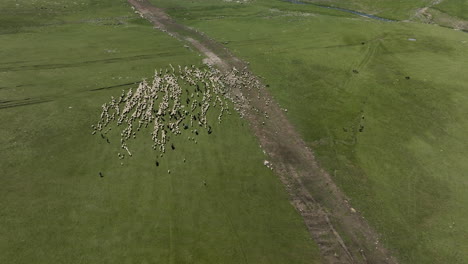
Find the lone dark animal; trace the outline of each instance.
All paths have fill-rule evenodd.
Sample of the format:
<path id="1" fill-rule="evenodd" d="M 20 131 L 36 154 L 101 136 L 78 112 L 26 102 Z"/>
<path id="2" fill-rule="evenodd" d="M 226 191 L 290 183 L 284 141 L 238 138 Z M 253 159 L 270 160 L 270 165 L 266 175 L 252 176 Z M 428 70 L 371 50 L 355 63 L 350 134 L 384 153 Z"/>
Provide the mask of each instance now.
<path id="1" fill-rule="evenodd" d="M 99 175 L 101 178 L 104 177 L 102 173 L 103 172 L 99 172 Z"/>
<path id="2" fill-rule="evenodd" d="M 411 78 L 408 76 L 406 76 L 405 79 L 408 80 Z"/>
<path id="3" fill-rule="evenodd" d="M 359 72 L 359 71 L 355 69 L 354 68 L 353 73 L 358 74 Z"/>
<path id="4" fill-rule="evenodd" d="M 156 160 L 155 165 L 158 167 L 159 166 L 159 162 L 157 161 Z"/>
<path id="5" fill-rule="evenodd" d="M 173 150 L 175 150 L 175 148 L 174 144 L 171 144 L 172 151 Z"/>

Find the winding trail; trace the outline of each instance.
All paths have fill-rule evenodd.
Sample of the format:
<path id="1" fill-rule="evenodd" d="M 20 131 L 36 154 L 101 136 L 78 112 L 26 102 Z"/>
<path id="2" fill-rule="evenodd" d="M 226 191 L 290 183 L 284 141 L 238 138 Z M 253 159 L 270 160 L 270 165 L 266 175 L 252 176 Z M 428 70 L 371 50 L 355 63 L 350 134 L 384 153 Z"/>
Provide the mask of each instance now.
<path id="1" fill-rule="evenodd" d="M 310 234 L 318 245 L 324 263 L 381 263 L 396 264 L 397 262 L 379 242 L 379 236 L 368 224 L 362 216 L 351 209 L 347 198 L 331 179 L 330 175 L 319 167 L 313 154 L 294 127 L 288 120 L 279 105 L 274 102 L 266 87 L 262 86 L 259 91 L 252 89 L 252 91 L 234 91 L 248 99 L 242 107 L 244 117 L 249 123 L 251 128 L 262 148 L 268 155 L 274 171 L 280 178 L 289 194 L 291 203 L 302 216 Z M 180 24 L 172 19 L 161 9 L 154 6 L 146 0 L 127 0 L 141 16 L 152 22 L 155 27 L 164 32 L 195 48 L 207 57 L 208 62 L 225 72 L 229 71 L 234 67 L 238 69 L 247 68 L 248 64 L 237 58 L 222 45 L 196 30 Z M 346 243 L 342 237 L 346 237 Z M 247 74 L 254 76 L 251 72 Z"/>

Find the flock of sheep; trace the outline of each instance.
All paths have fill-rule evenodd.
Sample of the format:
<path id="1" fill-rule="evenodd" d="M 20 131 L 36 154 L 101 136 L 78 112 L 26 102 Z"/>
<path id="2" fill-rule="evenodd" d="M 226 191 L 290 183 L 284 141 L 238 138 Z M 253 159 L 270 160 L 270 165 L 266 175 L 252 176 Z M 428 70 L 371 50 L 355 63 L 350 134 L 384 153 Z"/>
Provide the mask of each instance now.
<path id="1" fill-rule="evenodd" d="M 126 92 L 124 90 L 119 98 L 111 97 L 110 101 L 102 105 L 102 111 L 100 120 L 97 124 L 92 126 L 93 134 L 100 133 L 103 138 L 112 128 L 111 123 L 122 127 L 120 143 L 122 148 L 129 156 L 133 156 L 127 144 L 130 139 L 135 139 L 140 130 L 150 127 L 153 145 L 153 149 L 159 151 L 162 157 L 165 152 L 171 134 L 178 135 L 184 130 L 188 130 L 198 135 L 198 129 L 202 128 L 207 130 L 208 134 L 212 133 L 211 127 L 208 123 L 207 114 L 211 109 L 218 108 L 218 121 L 221 122 L 224 114 L 229 113 L 229 105 L 228 100 L 232 102 L 236 111 L 243 117 L 246 101 L 242 94 L 243 89 L 251 90 L 255 86 L 258 90 L 260 83 L 247 72 L 234 69 L 228 73 L 222 73 L 218 70 L 210 66 L 199 68 L 193 66 L 183 68 L 179 65 L 177 71 L 171 64 L 169 69 L 156 71 L 152 82 L 142 81 L 136 90 L 130 89 Z M 118 153 L 120 159 L 125 158 L 125 153 Z M 187 137 L 190 139 L 196 142 L 195 138 Z M 174 144 L 170 145 L 174 150 Z"/>

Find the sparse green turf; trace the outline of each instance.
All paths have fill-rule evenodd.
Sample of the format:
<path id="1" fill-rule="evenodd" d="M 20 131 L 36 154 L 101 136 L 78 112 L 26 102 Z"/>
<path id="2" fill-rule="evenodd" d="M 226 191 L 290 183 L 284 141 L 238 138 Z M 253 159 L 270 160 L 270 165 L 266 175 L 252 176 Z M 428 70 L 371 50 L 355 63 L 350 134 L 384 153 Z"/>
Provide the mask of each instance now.
<path id="1" fill-rule="evenodd" d="M 387 18 L 398 20 L 403 20 L 408 19 L 413 16 L 417 9 L 430 5 L 433 0 L 411 0 L 399 1 L 377 0 L 351 0 L 347 1 L 335 0 L 305 0 L 305 2 L 310 2 L 323 5 L 344 8 L 352 10 L 356 10 L 376 15 Z"/>
<path id="2" fill-rule="evenodd" d="M 441 1 L 441 3 L 433 7 L 436 9 L 453 16 L 463 19 L 468 20 L 468 1 L 466 0 L 444 0 L 446 1 Z"/>
<path id="3" fill-rule="evenodd" d="M 399 20 L 405 20 L 412 19 L 418 9 L 426 7 L 434 8 L 447 14 L 453 16 L 463 19 L 468 19 L 468 0 L 444 0 L 439 2 L 432 0 L 411 0 L 399 1 L 377 0 L 345 0 L 347 1 L 339 0 L 303 0 L 303 2 L 307 2 L 324 5 L 356 10 L 388 18 Z"/>
<path id="4" fill-rule="evenodd" d="M 243 120 L 236 115 L 228 116 L 220 126 L 212 115 L 213 135 L 201 134 L 196 145 L 186 140 L 187 135 L 174 138 L 176 149 L 159 160 L 161 166 L 155 167 L 156 153 L 141 135 L 131 146 L 135 156 L 121 164 L 117 157 L 119 134 L 113 132 L 110 144 L 91 134 L 90 126 L 99 120 L 100 105 L 130 86 L 126 85 L 152 75 L 155 68 L 173 65 L 199 64 L 201 57 L 183 47 L 180 42 L 158 31 L 134 14 L 124 1 L 87 1 L 64 1 L 9 1 L 0 3 L 0 8 L 8 12 L 0 16 L 0 133 L 0 263 L 16 264 L 25 263 L 238 263 L 316 263 L 319 259 L 318 252 L 300 217 L 289 203 L 286 192 L 275 175 L 263 165 L 264 156 Z"/>
<path id="5" fill-rule="evenodd" d="M 201 2 L 185 1 L 171 2 L 152 0 L 163 7 L 178 6 L 169 12 L 181 22 L 198 29 L 219 41 L 226 42 L 229 49 L 251 63 L 252 72 L 262 76 L 279 103 L 288 110 L 289 117 L 315 151 L 320 161 L 352 200 L 353 204 L 383 236 L 383 241 L 403 263 L 468 263 L 468 210 L 465 205 L 468 201 L 466 173 L 468 169 L 468 120 L 468 76 L 464 73 L 468 66 L 468 41 L 467 34 L 435 26 L 412 23 L 384 23 L 347 15 L 341 17 L 326 15 L 309 6 L 288 4 L 277 1 L 253 1 L 248 4 L 226 3 L 222 1 Z M 183 9 L 184 4 L 190 5 L 190 9 Z"/>

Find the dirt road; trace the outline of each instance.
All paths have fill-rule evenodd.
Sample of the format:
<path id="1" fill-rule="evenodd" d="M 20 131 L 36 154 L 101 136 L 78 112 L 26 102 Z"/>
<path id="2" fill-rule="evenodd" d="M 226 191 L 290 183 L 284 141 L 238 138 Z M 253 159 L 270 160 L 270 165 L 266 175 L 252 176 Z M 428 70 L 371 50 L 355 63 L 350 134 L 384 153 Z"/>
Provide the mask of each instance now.
<path id="1" fill-rule="evenodd" d="M 305 2 L 297 0 L 283 0 L 281 1 L 289 2 L 295 4 L 312 5 L 323 8 L 331 9 L 353 14 L 372 19 L 387 22 L 396 22 L 396 20 L 389 19 L 370 14 L 368 14 L 363 12 L 342 8 L 322 5 L 313 3 L 314 2 Z"/>
<path id="2" fill-rule="evenodd" d="M 259 91 L 237 91 L 248 99 L 243 106 L 245 119 L 249 122 L 252 131 L 258 139 L 261 147 L 268 155 L 274 171 L 280 178 L 289 194 L 291 203 L 302 216 L 311 235 L 319 247 L 324 263 L 398 263 L 379 242 L 379 238 L 377 234 L 360 215 L 351 208 L 346 197 L 334 183 L 329 175 L 319 167 L 312 152 L 286 117 L 284 112 L 273 100 L 266 87 L 262 85 Z M 144 18 L 152 22 L 158 29 L 193 47 L 206 56 L 209 62 L 223 71 L 229 71 L 234 67 L 241 70 L 249 65 L 237 58 L 222 45 L 196 30 L 177 23 L 172 19 L 161 9 L 155 7 L 146 0 L 127 0 Z M 346 237 L 346 244 L 341 236 Z"/>

